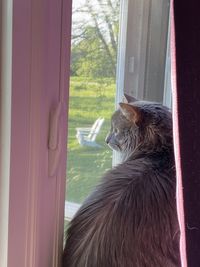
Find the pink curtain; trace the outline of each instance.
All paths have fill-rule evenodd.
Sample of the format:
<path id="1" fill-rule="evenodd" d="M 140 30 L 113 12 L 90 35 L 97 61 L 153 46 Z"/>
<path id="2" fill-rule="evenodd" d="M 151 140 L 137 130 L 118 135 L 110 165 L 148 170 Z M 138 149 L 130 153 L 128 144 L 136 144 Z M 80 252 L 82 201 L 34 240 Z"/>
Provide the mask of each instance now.
<path id="1" fill-rule="evenodd" d="M 187 1 L 185 0 L 172 0 L 171 5 L 171 13 L 172 17 L 171 32 L 172 70 L 173 94 L 173 110 L 174 132 L 174 141 L 177 176 L 177 202 L 179 219 L 181 230 L 181 242 L 180 246 L 181 250 L 182 264 L 183 267 L 200 267 L 200 15 L 199 0 L 193 0 Z"/>

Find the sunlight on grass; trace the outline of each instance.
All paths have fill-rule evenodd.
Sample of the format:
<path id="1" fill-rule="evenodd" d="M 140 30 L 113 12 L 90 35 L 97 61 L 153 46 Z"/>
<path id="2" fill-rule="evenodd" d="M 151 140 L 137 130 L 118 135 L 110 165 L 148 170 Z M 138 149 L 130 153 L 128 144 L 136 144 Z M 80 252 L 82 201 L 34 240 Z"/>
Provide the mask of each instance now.
<path id="1" fill-rule="evenodd" d="M 110 127 L 110 119 L 114 109 L 115 82 L 113 79 L 107 78 L 95 80 L 78 77 L 71 77 L 70 84 L 70 98 L 69 109 L 68 132 L 68 148 L 67 171 L 67 200 L 69 201 L 81 203 L 87 196 L 98 182 L 103 173 L 111 167 L 112 161 L 112 153 L 106 145 L 104 141 Z M 98 117 L 103 117 L 105 120 L 100 132 L 97 137 L 96 142 L 102 146 L 101 148 L 83 147 L 80 146 L 75 136 L 77 127 L 86 127 L 91 126 Z"/>

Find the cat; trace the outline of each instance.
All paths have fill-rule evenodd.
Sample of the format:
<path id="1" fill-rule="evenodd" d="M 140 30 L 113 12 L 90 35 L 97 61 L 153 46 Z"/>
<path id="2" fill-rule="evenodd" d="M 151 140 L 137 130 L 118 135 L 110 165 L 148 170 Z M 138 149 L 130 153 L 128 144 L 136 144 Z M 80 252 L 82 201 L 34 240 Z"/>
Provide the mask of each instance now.
<path id="1" fill-rule="evenodd" d="M 121 153 L 123 162 L 105 174 L 101 182 L 83 204 L 71 222 L 67 234 L 63 257 L 63 267 L 180 267 L 179 238 L 180 234 L 176 208 L 175 190 L 176 184 L 173 147 L 171 112 L 168 108 L 158 103 L 143 101 L 137 101 L 128 97 L 130 103 L 119 103 L 119 108 L 113 115 L 111 121 L 111 129 L 106 139 L 106 143 L 113 149 Z"/>

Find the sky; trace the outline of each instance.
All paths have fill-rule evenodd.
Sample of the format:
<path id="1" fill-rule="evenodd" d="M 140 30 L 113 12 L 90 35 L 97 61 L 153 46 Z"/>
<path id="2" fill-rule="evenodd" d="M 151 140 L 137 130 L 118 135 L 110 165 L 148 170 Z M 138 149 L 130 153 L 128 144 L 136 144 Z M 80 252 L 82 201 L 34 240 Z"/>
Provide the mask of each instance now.
<path id="1" fill-rule="evenodd" d="M 81 25 L 93 25 L 94 27 L 94 19 L 90 15 L 88 12 L 87 14 L 83 12 L 74 12 L 77 11 L 79 7 L 83 7 L 83 11 L 84 9 L 84 4 L 89 0 L 72 0 L 73 6 L 72 25 L 72 35 L 78 35 L 82 32 Z M 102 17 L 102 7 L 99 6 L 99 2 L 96 0 L 90 0 L 90 2 L 93 7 L 93 11 L 95 11 L 96 15 L 96 19 L 98 20 L 98 24 L 99 24 L 101 28 L 104 32 L 106 35 L 107 29 L 108 31 L 106 22 L 105 24 L 105 19 L 103 15 Z M 106 2 L 102 1 L 102 5 L 104 2 L 105 6 L 103 8 L 106 13 L 106 11 L 110 12 L 110 10 L 106 8 L 107 1 L 106 0 L 104 1 Z M 111 2 L 117 2 L 119 1 L 117 0 L 115 0 Z M 108 14 L 109 16 L 113 14 Z"/>

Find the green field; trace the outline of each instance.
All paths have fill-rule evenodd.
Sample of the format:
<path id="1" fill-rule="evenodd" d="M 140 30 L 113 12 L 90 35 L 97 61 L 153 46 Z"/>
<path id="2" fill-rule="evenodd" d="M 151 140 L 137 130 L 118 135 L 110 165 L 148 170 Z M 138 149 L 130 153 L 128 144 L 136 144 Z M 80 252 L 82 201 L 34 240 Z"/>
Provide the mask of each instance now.
<path id="1" fill-rule="evenodd" d="M 68 132 L 68 148 L 67 171 L 67 200 L 69 201 L 81 203 L 91 191 L 97 183 L 103 173 L 111 167 L 112 159 L 112 151 L 107 146 L 104 141 L 110 127 L 110 119 L 114 109 L 115 81 L 112 79 L 90 80 L 85 78 L 75 77 L 71 77 L 70 84 L 70 98 L 69 109 Z M 86 127 L 91 126 L 98 117 L 103 117 L 105 120 L 100 132 L 95 141 L 103 147 L 100 148 L 84 147 L 80 146 L 75 136 L 77 127 Z"/>

